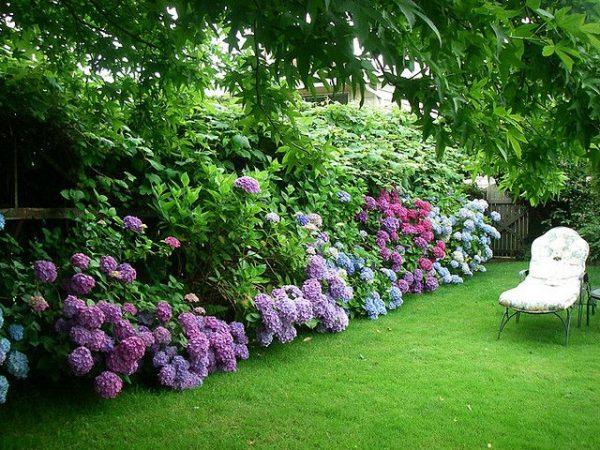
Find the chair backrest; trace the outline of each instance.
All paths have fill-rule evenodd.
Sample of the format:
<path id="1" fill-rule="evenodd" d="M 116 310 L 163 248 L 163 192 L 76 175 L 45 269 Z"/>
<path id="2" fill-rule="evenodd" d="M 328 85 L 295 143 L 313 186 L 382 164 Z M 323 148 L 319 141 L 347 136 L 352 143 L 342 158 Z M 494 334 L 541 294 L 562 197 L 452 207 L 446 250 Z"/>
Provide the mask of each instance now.
<path id="1" fill-rule="evenodd" d="M 589 245 L 575 230 L 565 227 L 558 227 L 550 230 L 543 235 L 535 239 L 532 245 L 532 255 L 529 276 L 542 279 L 553 285 L 559 284 L 566 279 L 577 278 L 581 279 L 585 272 L 585 265 L 589 252 Z"/>

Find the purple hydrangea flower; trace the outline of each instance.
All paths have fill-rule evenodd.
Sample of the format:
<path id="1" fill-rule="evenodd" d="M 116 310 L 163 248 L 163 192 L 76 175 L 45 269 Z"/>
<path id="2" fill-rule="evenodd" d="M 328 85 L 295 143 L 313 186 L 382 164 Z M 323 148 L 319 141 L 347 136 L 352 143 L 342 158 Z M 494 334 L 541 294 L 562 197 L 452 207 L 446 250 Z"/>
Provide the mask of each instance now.
<path id="1" fill-rule="evenodd" d="M 159 321 L 163 322 L 164 323 L 168 322 L 172 317 L 172 309 L 170 305 L 166 302 L 164 301 L 159 301 L 156 307 L 156 315 Z"/>
<path id="2" fill-rule="evenodd" d="M 418 237 L 415 237 L 413 241 L 414 241 L 415 245 L 420 248 L 425 248 L 429 245 L 428 244 L 427 240 L 420 236 L 416 236 Z"/>
<path id="3" fill-rule="evenodd" d="M 122 310 L 120 305 L 107 302 L 103 300 L 97 303 L 97 306 L 104 312 L 106 322 L 111 323 L 115 323 L 121 319 L 122 319 Z"/>
<path id="4" fill-rule="evenodd" d="M 87 270 L 89 266 L 91 260 L 88 256 L 82 253 L 77 253 L 73 254 L 70 260 L 73 266 L 82 270 Z"/>
<path id="5" fill-rule="evenodd" d="M 95 281 L 93 277 L 89 275 L 82 273 L 75 273 L 71 279 L 69 285 L 69 289 L 73 292 L 80 295 L 85 295 L 89 293 L 93 289 L 95 285 Z"/>
<path id="6" fill-rule="evenodd" d="M 171 335 L 170 331 L 164 327 L 160 326 L 157 326 L 153 333 L 155 339 L 158 344 L 166 345 L 170 343 L 172 338 Z"/>
<path id="7" fill-rule="evenodd" d="M 34 269 L 36 278 L 40 281 L 44 283 L 52 283 L 56 280 L 57 276 L 57 270 L 55 265 L 51 261 L 39 260 L 34 263 Z"/>
<path id="8" fill-rule="evenodd" d="M 233 186 L 242 190 L 247 193 L 256 194 L 261 192 L 260 186 L 257 180 L 251 177 L 247 176 L 243 176 L 236 179 Z"/>
<path id="9" fill-rule="evenodd" d="M 128 362 L 137 361 L 141 359 L 144 355 L 146 347 L 146 344 L 142 338 L 138 336 L 132 336 L 123 340 L 115 349 L 115 353 L 124 361 Z"/>
<path id="10" fill-rule="evenodd" d="M 138 311 L 136 307 L 131 303 L 127 302 L 123 304 L 123 309 L 122 307 L 123 312 L 133 315 L 136 315 Z"/>
<path id="11" fill-rule="evenodd" d="M 108 274 L 111 272 L 116 271 L 118 266 L 118 261 L 117 263 L 116 259 L 111 256 L 102 256 L 100 260 L 100 271 L 106 274 Z"/>
<path id="12" fill-rule="evenodd" d="M 315 278 L 319 280 L 325 279 L 328 274 L 328 269 L 326 260 L 322 256 L 318 255 L 315 255 L 310 258 L 306 271 L 308 278 Z"/>
<path id="13" fill-rule="evenodd" d="M 88 373 L 93 368 L 94 362 L 92 355 L 89 349 L 82 346 L 77 348 L 70 353 L 68 357 L 68 362 L 73 372 L 77 376 L 82 376 Z"/>
<path id="14" fill-rule="evenodd" d="M 137 217 L 128 215 L 123 218 L 123 222 L 125 230 L 129 230 L 138 233 L 142 233 L 147 226 Z"/>
<path id="15" fill-rule="evenodd" d="M 76 317 L 78 324 L 88 329 L 96 329 L 100 327 L 105 321 L 105 316 L 103 312 L 99 307 L 95 306 L 85 306 L 79 309 Z"/>
<path id="16" fill-rule="evenodd" d="M 123 386 L 123 382 L 118 375 L 112 372 L 108 371 L 104 371 L 99 375 L 95 379 L 94 384 L 95 390 L 101 397 L 109 399 L 110 398 L 114 398 L 118 395 L 121 390 Z"/>

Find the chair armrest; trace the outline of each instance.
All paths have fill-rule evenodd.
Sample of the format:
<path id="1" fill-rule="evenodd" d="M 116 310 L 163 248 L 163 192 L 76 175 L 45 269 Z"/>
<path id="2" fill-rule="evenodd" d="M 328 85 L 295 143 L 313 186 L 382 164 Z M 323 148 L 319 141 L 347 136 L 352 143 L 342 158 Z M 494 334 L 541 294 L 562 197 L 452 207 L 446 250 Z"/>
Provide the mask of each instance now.
<path id="1" fill-rule="evenodd" d="M 529 269 L 526 269 L 519 271 L 519 274 L 523 280 L 524 279 L 529 275 Z"/>

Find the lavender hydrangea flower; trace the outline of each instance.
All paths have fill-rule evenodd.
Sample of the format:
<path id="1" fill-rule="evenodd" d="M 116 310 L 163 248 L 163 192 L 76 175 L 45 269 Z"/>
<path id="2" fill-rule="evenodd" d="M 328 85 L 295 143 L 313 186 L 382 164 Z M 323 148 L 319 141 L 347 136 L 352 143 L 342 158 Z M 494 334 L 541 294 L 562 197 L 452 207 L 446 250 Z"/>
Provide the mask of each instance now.
<path id="1" fill-rule="evenodd" d="M 92 355 L 89 349 L 85 347 L 78 347 L 69 354 L 68 358 L 68 362 L 73 372 L 77 376 L 82 376 L 90 372 L 91 369 L 93 368 L 94 362 Z"/>
<path id="2" fill-rule="evenodd" d="M 139 218 L 135 216 L 128 215 L 123 218 L 124 229 L 138 233 L 143 233 L 145 228 L 147 227 Z"/>
<path id="3" fill-rule="evenodd" d="M 106 274 L 110 274 L 109 273 L 117 270 L 118 263 L 114 257 L 110 256 L 102 256 L 100 260 L 100 271 Z"/>
<path id="4" fill-rule="evenodd" d="M 56 280 L 57 276 L 57 270 L 55 265 L 51 261 L 39 260 L 34 263 L 34 267 L 35 275 L 38 280 L 43 283 L 52 283 Z"/>
<path id="5" fill-rule="evenodd" d="M 310 278 L 304 282 L 302 286 L 302 290 L 304 297 L 310 300 L 316 300 L 322 293 L 322 288 L 321 284 L 318 279 L 314 278 Z"/>
<path id="6" fill-rule="evenodd" d="M 99 375 L 95 378 L 94 385 L 95 391 L 103 398 L 109 399 L 114 398 L 119 394 L 123 387 L 123 383 L 121 379 L 118 375 L 113 372 L 108 371 L 104 371 Z"/>
<path id="7" fill-rule="evenodd" d="M 76 253 L 71 256 L 71 257 L 70 261 L 73 266 L 82 270 L 87 270 L 89 266 L 91 259 L 86 255 L 82 253 Z"/>
<path id="8" fill-rule="evenodd" d="M 270 212 L 265 215 L 265 220 L 271 223 L 279 223 L 281 219 L 280 220 L 280 216 L 276 213 L 274 212 Z"/>
<path id="9" fill-rule="evenodd" d="M 259 184 L 257 180 L 251 177 L 247 176 L 243 176 L 236 179 L 233 186 L 242 190 L 247 193 L 254 194 L 260 193 L 261 189 Z"/>
<path id="10" fill-rule="evenodd" d="M 327 262 L 322 256 L 318 255 L 314 255 L 309 260 L 306 272 L 309 278 L 315 278 L 319 280 L 326 278 L 328 273 Z"/>
<path id="11" fill-rule="evenodd" d="M 81 273 L 77 273 L 72 276 L 69 285 L 69 289 L 73 292 L 80 295 L 85 295 L 89 293 L 95 286 L 95 279 L 91 276 L 87 274 Z"/>

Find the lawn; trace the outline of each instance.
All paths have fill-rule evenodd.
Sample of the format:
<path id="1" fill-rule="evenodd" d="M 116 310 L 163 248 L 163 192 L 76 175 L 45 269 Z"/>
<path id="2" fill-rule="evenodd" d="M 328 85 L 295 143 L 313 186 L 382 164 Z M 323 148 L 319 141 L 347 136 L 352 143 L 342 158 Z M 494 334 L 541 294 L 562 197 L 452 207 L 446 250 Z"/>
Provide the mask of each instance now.
<path id="1" fill-rule="evenodd" d="M 266 448 L 580 448 L 600 448 L 600 315 L 593 316 L 590 329 L 573 327 L 569 347 L 563 347 L 562 326 L 554 316 L 524 317 L 520 323 L 509 322 L 499 342 L 495 334 L 503 310 L 497 305 L 498 294 L 518 281 L 517 271 L 525 267 L 525 263 L 494 263 L 482 274 L 461 286 L 442 288 L 434 294 L 408 297 L 403 308 L 376 321 L 354 320 L 347 331 L 338 335 L 308 335 L 288 345 L 275 345 L 267 349 L 253 349 L 251 359 L 241 363 L 237 374 L 213 374 L 199 390 L 177 393 L 140 387 L 130 388 L 112 402 L 97 399 L 86 389 L 14 391 L 8 404 L 0 410 L 0 448 L 24 447 L 51 448 Z M 600 267 L 591 270 L 593 282 L 600 286 Z"/>

